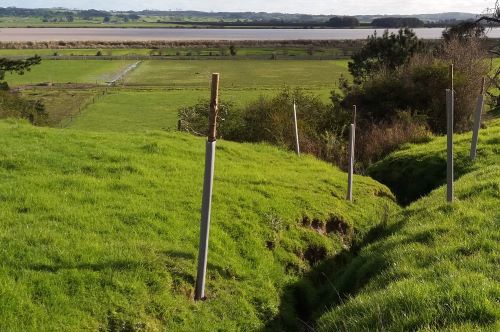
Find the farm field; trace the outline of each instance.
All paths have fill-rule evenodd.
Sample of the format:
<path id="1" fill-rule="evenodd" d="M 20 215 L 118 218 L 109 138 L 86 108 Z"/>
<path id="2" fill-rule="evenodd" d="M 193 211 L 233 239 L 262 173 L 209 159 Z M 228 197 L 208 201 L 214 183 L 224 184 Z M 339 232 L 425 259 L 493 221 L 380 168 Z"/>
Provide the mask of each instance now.
<path id="1" fill-rule="evenodd" d="M 189 60 L 143 61 L 137 68 L 126 75 L 125 80 L 116 86 L 102 86 L 105 82 L 114 78 L 135 61 L 107 60 L 43 60 L 42 64 L 21 76 L 9 76 L 8 81 L 11 86 L 20 87 L 25 84 L 35 85 L 47 82 L 56 83 L 51 87 L 30 88 L 22 92 L 25 96 L 43 101 L 49 114 L 49 125 L 99 131 L 118 131 L 171 130 L 177 128 L 177 114 L 180 107 L 195 105 L 200 99 L 207 99 L 210 93 L 209 86 L 211 73 L 217 71 L 221 73 L 221 87 L 220 96 L 222 101 L 232 103 L 236 107 L 242 107 L 263 95 L 273 95 L 285 86 L 298 87 L 309 93 L 320 96 L 324 101 L 328 101 L 331 91 L 336 88 L 338 80 L 341 75 L 348 77 L 347 62 L 342 60 L 335 61 L 245 60 Z M 67 83 L 75 83 L 84 84 L 79 89 L 73 84 L 66 87 Z"/>
<path id="2" fill-rule="evenodd" d="M 261 88 L 278 87 L 283 85 L 309 87 L 334 87 L 341 75 L 347 75 L 347 60 L 320 61 L 322 60 L 300 61 L 288 60 L 284 61 L 248 60 L 233 61 L 219 60 L 194 60 L 190 61 L 178 60 L 171 61 L 145 61 L 125 79 L 125 85 L 161 85 L 177 87 L 208 87 L 210 74 L 218 71 L 221 75 L 221 88 Z"/>
<path id="3" fill-rule="evenodd" d="M 70 60 L 44 60 L 41 65 L 35 66 L 28 72 L 23 75 L 18 75 L 7 73 L 5 78 L 9 85 L 13 87 L 23 85 L 45 83 L 43 82 L 62 83 L 80 83 L 103 84 L 111 80 L 135 61 L 116 60 L 112 61 L 80 60 L 76 61 Z"/>

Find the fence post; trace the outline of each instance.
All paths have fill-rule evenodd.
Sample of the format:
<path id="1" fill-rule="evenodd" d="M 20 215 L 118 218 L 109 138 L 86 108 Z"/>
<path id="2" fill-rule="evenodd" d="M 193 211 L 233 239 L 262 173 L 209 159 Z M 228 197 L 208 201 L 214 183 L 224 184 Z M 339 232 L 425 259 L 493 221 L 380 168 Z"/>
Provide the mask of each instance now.
<path id="1" fill-rule="evenodd" d="M 454 117 L 454 86 L 453 82 L 454 78 L 453 69 L 453 65 L 451 65 L 450 69 L 451 89 L 447 89 L 447 97 L 446 101 L 447 105 L 447 202 L 453 202 L 454 198 L 454 147 L 453 143 Z"/>
<path id="2" fill-rule="evenodd" d="M 294 119 L 295 132 L 296 144 L 296 152 L 298 156 L 300 156 L 300 152 L 299 137 L 298 131 L 297 114 L 297 109 L 295 101 L 294 101 L 293 105 Z"/>
<path id="3" fill-rule="evenodd" d="M 204 184 L 202 202 L 200 229 L 200 237 L 197 276 L 195 295 L 195 300 L 201 300 L 205 299 L 205 287 L 207 264 L 209 236 L 212 196 L 215 158 L 216 138 L 216 126 L 218 107 L 219 73 L 214 73 L 212 77 L 211 102 L 210 106 L 208 139 L 206 143 L 206 156 L 205 163 Z"/>
<path id="4" fill-rule="evenodd" d="M 348 183 L 347 200 L 351 201 L 352 203 L 353 199 L 353 178 L 354 164 L 355 142 L 355 125 L 351 123 L 350 127 L 349 138 L 349 158 L 348 179 Z"/>
<path id="5" fill-rule="evenodd" d="M 477 101 L 477 105 L 475 115 L 473 133 L 471 145 L 470 158 L 471 160 L 475 160 L 477 153 L 477 149 L 479 133 L 480 128 L 481 124 L 481 118 L 483 109 L 484 101 L 484 96 L 486 83 L 486 79 L 484 76 L 482 83 L 481 91 Z"/>

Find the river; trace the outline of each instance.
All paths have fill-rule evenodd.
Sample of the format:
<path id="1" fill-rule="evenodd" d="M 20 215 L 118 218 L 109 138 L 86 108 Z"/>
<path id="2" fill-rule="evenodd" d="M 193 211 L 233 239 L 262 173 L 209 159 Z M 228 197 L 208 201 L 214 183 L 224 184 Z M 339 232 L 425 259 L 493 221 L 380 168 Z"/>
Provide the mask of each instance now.
<path id="1" fill-rule="evenodd" d="M 122 28 L 2 28 L 0 32 L 0 42 L 23 42 L 30 41 L 34 42 L 45 41 L 142 41 L 155 40 L 172 41 L 219 40 L 337 40 L 347 40 L 364 39 L 376 30 L 370 29 L 178 29 Z M 425 39 L 438 39 L 441 35 L 443 28 L 420 28 L 414 30 L 419 37 Z M 500 27 L 489 31 L 489 38 L 500 38 Z M 379 35 L 384 30 L 378 30 Z"/>

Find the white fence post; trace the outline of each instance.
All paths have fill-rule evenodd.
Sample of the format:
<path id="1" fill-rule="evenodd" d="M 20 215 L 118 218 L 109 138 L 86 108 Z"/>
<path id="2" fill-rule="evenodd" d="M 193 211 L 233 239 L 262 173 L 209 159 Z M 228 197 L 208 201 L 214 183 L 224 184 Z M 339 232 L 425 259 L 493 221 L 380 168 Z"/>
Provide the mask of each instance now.
<path id="1" fill-rule="evenodd" d="M 355 125 L 351 123 L 350 127 L 349 138 L 349 160 L 348 179 L 348 183 L 347 200 L 351 201 L 352 203 L 353 199 L 353 177 L 354 165 L 355 143 Z"/>
<path id="2" fill-rule="evenodd" d="M 481 118 L 483 109 L 484 101 L 484 97 L 486 82 L 486 78 L 483 78 L 481 90 L 480 94 L 477 101 L 474 123 L 472 140 L 471 144 L 470 159 L 475 160 L 477 153 L 477 149 L 479 134 L 481 123 Z"/>
<path id="3" fill-rule="evenodd" d="M 297 109 L 295 101 L 294 100 L 293 106 L 294 122 L 295 130 L 296 148 L 296 152 L 298 156 L 300 156 L 300 152 L 299 137 L 298 129 L 297 116 Z"/>
<path id="4" fill-rule="evenodd" d="M 215 158 L 216 138 L 216 126 L 218 107 L 219 74 L 212 74 L 212 83 L 211 100 L 209 120 L 209 130 L 208 139 L 206 145 L 206 155 L 205 164 L 204 183 L 201 214 L 200 231 L 200 237 L 198 263 L 196 286 L 195 295 L 195 300 L 200 300 L 205 299 L 205 287 L 207 264 L 210 222 L 213 184 Z"/>
<path id="5" fill-rule="evenodd" d="M 447 97 L 446 99 L 447 109 L 447 201 L 451 203 L 454 199 L 454 149 L 453 142 L 454 120 L 454 86 L 453 82 L 454 76 L 453 69 L 453 65 L 450 66 L 451 89 L 447 89 L 446 93 Z"/>

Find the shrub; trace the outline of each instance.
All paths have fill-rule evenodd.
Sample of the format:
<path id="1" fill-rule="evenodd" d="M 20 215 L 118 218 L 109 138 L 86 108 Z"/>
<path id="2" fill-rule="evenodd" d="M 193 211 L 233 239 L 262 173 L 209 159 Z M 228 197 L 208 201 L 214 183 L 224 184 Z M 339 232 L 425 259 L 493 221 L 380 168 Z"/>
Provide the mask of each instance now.
<path id="1" fill-rule="evenodd" d="M 47 121 L 48 115 L 42 102 L 38 101 L 33 101 L 24 99 L 13 93 L 8 91 L 0 91 L 0 118 L 21 118 L 29 120 L 32 124 L 39 125 L 44 125 Z"/>
<path id="2" fill-rule="evenodd" d="M 408 143 L 421 143 L 430 141 L 432 135 L 427 128 L 425 122 L 411 115 L 411 112 L 400 112 L 393 120 L 376 123 L 367 124 L 356 133 L 356 160 L 358 163 L 358 167 L 364 170 L 373 163 L 376 162 L 397 149 L 402 145 Z"/>
<path id="3" fill-rule="evenodd" d="M 443 133 L 446 129 L 446 107 L 445 90 L 450 88 L 449 67 L 450 62 L 455 63 L 455 81 L 454 88 L 456 92 L 455 109 L 455 129 L 460 132 L 470 129 L 472 115 L 483 77 L 487 74 L 487 66 L 479 43 L 472 40 L 462 44 L 456 40 L 444 43 L 436 56 L 429 54 L 418 54 L 412 57 L 406 65 L 391 70 L 387 69 L 380 70 L 369 79 L 359 84 L 352 86 L 344 86 L 345 98 L 340 102 L 344 108 L 354 104 L 358 105 L 360 117 L 364 121 L 377 123 L 390 121 L 403 111 L 409 111 L 414 116 L 423 116 L 432 132 Z"/>
<path id="4" fill-rule="evenodd" d="M 210 108 L 210 100 L 200 100 L 196 105 L 179 109 L 179 131 L 185 131 L 198 136 L 207 136 L 209 123 L 208 123 Z M 217 138 L 226 138 L 226 136 L 234 137 L 238 135 L 233 132 L 238 132 L 241 118 L 238 113 L 233 112 L 233 103 L 228 103 L 220 102 L 219 107 L 217 121 Z"/>

